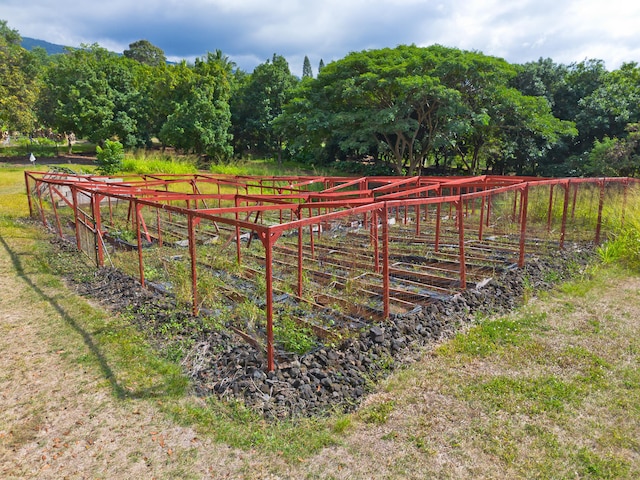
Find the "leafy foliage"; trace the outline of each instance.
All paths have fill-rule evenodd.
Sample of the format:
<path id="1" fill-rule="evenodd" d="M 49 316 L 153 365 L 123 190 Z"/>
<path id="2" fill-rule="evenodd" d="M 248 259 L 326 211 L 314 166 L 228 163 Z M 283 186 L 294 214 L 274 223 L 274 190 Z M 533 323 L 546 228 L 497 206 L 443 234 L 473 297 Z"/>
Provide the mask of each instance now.
<path id="1" fill-rule="evenodd" d="M 124 149 L 122 144 L 117 141 L 105 140 L 104 147 L 96 146 L 96 153 L 98 168 L 99 172 L 106 175 L 110 175 L 115 173 L 120 170 L 121 170 L 124 157 Z"/>
<path id="2" fill-rule="evenodd" d="M 37 122 L 34 106 L 39 91 L 38 64 L 38 58 L 20 46 L 21 38 L 17 31 L 9 28 L 6 21 L 0 20 L 0 129 L 5 130 L 9 128 L 24 131 L 32 131 Z"/>
<path id="3" fill-rule="evenodd" d="M 320 60 L 316 79 L 308 57 L 304 57 L 302 81 L 291 74 L 286 58 L 276 54 L 249 74 L 238 69 L 219 49 L 189 63 L 168 64 L 163 51 L 146 40 L 133 41 L 120 57 L 95 44 L 49 56 L 42 49 L 29 52 L 20 47 L 20 34 L 0 21 L 0 128 L 4 131 L 32 132 L 42 127 L 70 140 L 74 136 L 95 143 L 107 138 L 117 139 L 127 149 L 149 147 L 159 140 L 162 146 L 197 155 L 208 164 L 227 163 L 231 157 L 268 156 L 281 162 L 290 157 L 303 164 L 332 165 L 336 161 L 343 171 L 406 174 L 435 173 L 563 175 L 638 175 L 635 128 L 640 121 L 640 68 L 632 61 L 609 73 L 601 60 L 591 59 L 568 65 L 557 64 L 548 58 L 518 66 L 478 52 L 434 45 L 425 48 L 409 45 L 356 52 L 326 65 Z"/>
<path id="4" fill-rule="evenodd" d="M 130 58 L 144 64 L 152 66 L 159 66 L 166 62 L 166 58 L 164 52 L 158 47 L 153 45 L 147 40 L 139 40 L 129 45 L 129 49 L 124 50 L 123 55 L 128 58 Z"/>
<path id="5" fill-rule="evenodd" d="M 552 117 L 548 104 L 541 97 L 528 97 L 507 84 L 515 74 L 515 69 L 502 60 L 476 53 L 438 46 L 423 48 L 412 46 L 400 46 L 394 49 L 382 49 L 354 53 L 325 67 L 314 83 L 301 85 L 294 99 L 288 106 L 280 122 L 300 147 L 319 151 L 323 148 L 329 153 L 333 144 L 345 157 L 371 157 L 390 163 L 398 174 L 416 174 L 433 159 L 437 164 L 437 151 L 444 152 L 446 157 L 457 157 L 468 173 L 477 173 L 484 155 L 485 164 L 490 163 L 488 147 L 493 146 L 493 152 L 510 150 L 502 148 L 522 136 L 542 142 L 554 143 L 561 133 L 571 133 L 571 126 Z"/>
<path id="6" fill-rule="evenodd" d="M 293 88 L 297 81 L 296 77 L 291 74 L 288 63 L 284 57 L 274 54 L 271 60 L 257 66 L 252 74 L 245 79 L 236 94 L 237 98 L 233 101 L 233 117 L 235 137 L 238 153 L 256 153 L 272 155 L 281 162 L 282 149 L 285 142 L 285 136 L 282 130 L 276 128 L 277 119 L 281 114 L 285 105 L 291 98 Z"/>
<path id="7" fill-rule="evenodd" d="M 309 58 L 305 55 L 303 63 L 302 77 L 305 78 L 313 78 L 313 74 L 311 64 Z"/>

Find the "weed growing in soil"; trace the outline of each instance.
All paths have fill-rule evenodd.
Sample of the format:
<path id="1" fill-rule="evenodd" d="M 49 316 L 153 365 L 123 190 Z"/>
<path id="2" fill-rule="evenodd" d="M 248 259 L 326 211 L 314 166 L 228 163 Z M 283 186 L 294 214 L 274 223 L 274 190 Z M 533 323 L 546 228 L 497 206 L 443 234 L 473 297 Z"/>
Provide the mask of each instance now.
<path id="1" fill-rule="evenodd" d="M 274 326 L 274 336 L 276 341 L 281 344 L 285 350 L 291 352 L 301 355 L 311 350 L 317 344 L 312 329 L 298 325 L 292 318 L 285 314 L 280 316 Z"/>
<path id="2" fill-rule="evenodd" d="M 358 414 L 359 418 L 366 423 L 370 424 L 381 425 L 386 423 L 394 409 L 395 403 L 393 400 L 380 403 L 375 403 L 361 408 Z"/>

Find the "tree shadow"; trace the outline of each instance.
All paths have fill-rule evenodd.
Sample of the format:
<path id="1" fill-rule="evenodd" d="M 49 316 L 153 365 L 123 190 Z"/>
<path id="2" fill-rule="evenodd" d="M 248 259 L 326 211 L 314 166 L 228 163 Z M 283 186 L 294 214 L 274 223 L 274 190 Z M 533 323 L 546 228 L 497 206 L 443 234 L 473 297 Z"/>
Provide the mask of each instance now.
<path id="1" fill-rule="evenodd" d="M 19 253 L 16 253 L 6 241 L 4 237 L 0 233 L 0 242 L 10 257 L 14 268 L 18 277 L 24 281 L 40 298 L 48 303 L 57 313 L 76 333 L 80 335 L 89 350 L 97 361 L 104 377 L 109 382 L 116 397 L 120 399 L 130 398 L 139 399 L 166 397 L 168 394 L 164 391 L 162 385 L 157 385 L 150 387 L 133 391 L 126 389 L 121 385 L 100 348 L 95 342 L 91 334 L 82 328 L 76 321 L 55 298 L 48 295 L 37 285 L 33 281 L 25 271 Z"/>

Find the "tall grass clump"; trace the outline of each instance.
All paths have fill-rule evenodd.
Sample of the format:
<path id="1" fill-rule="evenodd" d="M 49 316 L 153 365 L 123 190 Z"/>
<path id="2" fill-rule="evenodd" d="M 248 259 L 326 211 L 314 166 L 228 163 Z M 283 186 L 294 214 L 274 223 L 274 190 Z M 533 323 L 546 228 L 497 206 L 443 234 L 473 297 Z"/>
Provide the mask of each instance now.
<path id="1" fill-rule="evenodd" d="M 126 173 L 145 174 L 165 173 L 168 174 L 188 174 L 197 173 L 197 157 L 175 157 L 167 154 L 157 153 L 150 153 L 142 151 L 140 152 L 134 152 L 126 155 L 122 163 L 121 171 Z"/>
<path id="2" fill-rule="evenodd" d="M 209 168 L 210 173 L 237 176 L 278 176 L 303 175 L 316 174 L 314 173 L 300 169 L 300 165 L 293 162 L 284 162 L 280 165 L 271 160 L 265 159 L 259 159 L 255 160 L 239 160 L 231 163 L 223 164 L 212 164 Z"/>
<path id="3" fill-rule="evenodd" d="M 605 228 L 608 238 L 606 242 L 598 248 L 598 253 L 601 259 L 605 263 L 620 263 L 627 267 L 640 272 L 640 192 L 636 189 L 629 193 L 624 212 L 624 218 L 621 214 L 609 219 Z"/>

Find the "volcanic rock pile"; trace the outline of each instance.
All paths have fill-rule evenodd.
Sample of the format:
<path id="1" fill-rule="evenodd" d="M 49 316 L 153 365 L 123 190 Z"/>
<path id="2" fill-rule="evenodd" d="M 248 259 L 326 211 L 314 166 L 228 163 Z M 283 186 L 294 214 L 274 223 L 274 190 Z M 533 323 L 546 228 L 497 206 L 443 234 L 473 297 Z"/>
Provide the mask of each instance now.
<path id="1" fill-rule="evenodd" d="M 141 287 L 138 281 L 112 268 L 103 268 L 94 272 L 92 280 L 78 285 L 79 292 L 98 299 L 113 311 L 128 312 L 128 316 L 147 336 L 150 342 L 162 352 L 175 351 L 176 342 L 184 346 L 180 360 L 197 393 L 204 396 L 212 395 L 239 399 L 269 419 L 316 415 L 337 408 L 348 410 L 355 407 L 380 378 L 399 365 L 412 361 L 418 357 L 425 346 L 452 335 L 463 325 L 474 321 L 478 313 L 489 315 L 510 311 L 522 302 L 525 286 L 537 290 L 551 288 L 547 278 L 563 279 L 576 271 L 576 266 L 584 265 L 591 254 L 586 249 L 576 249 L 551 258 L 532 258 L 523 269 L 512 268 L 474 288 L 465 290 L 453 296 L 436 300 L 430 304 L 418 306 L 410 313 L 394 316 L 384 323 L 374 324 L 355 332 L 339 345 L 321 345 L 302 356 L 278 351 L 275 372 L 266 372 L 266 354 L 229 329 L 207 327 L 202 318 L 192 315 L 188 309 L 179 307 L 171 296 Z M 168 336 L 162 326 L 169 321 L 182 326 L 180 331 Z"/>

